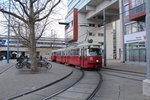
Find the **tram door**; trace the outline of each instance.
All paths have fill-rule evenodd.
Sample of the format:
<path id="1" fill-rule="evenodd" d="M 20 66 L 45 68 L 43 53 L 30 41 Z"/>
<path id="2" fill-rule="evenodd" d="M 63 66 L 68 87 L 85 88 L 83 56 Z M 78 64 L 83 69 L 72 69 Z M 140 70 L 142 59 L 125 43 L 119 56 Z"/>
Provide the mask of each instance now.
<path id="1" fill-rule="evenodd" d="M 81 66 L 84 67 L 84 48 L 85 47 L 81 48 L 81 57 L 80 55 Z"/>

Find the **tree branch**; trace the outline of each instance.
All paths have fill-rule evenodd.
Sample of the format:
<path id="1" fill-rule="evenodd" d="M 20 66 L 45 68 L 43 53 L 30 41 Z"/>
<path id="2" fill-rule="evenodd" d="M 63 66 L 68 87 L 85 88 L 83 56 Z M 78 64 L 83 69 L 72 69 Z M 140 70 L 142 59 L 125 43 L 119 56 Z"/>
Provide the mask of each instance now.
<path id="1" fill-rule="evenodd" d="M 26 44 L 23 43 L 21 44 L 25 45 L 29 47 L 29 45 L 30 41 L 26 38 L 21 35 L 21 33 L 17 32 L 14 25 L 11 25 L 11 26 L 13 30 L 16 35 L 16 38 L 17 36 L 18 40 L 22 40 L 18 37 L 20 37 L 28 43 Z M 18 28 L 18 30 L 19 30 L 19 29 Z"/>
<path id="2" fill-rule="evenodd" d="M 38 0 L 34 0 L 32 2 L 34 3 Z"/>
<path id="3" fill-rule="evenodd" d="M 14 2 L 13 3 L 12 1 L 13 5 L 17 11 L 20 15 L 21 16 L 24 18 L 24 17 L 21 13 L 17 7 Z"/>
<path id="4" fill-rule="evenodd" d="M 36 11 L 34 15 L 37 15 L 38 14 L 45 9 L 47 5 L 51 0 L 47 0 L 47 1 L 43 7 L 39 10 Z"/>
<path id="5" fill-rule="evenodd" d="M 36 20 L 34 21 L 40 21 L 48 17 L 51 13 L 54 8 L 59 4 L 61 0 L 60 0 L 55 4 L 54 4 L 48 13 L 44 16 L 43 17 Z"/>
<path id="6" fill-rule="evenodd" d="M 13 0 L 19 3 L 22 7 L 25 13 L 28 17 L 30 17 L 23 3 L 19 0 Z"/>
<path id="7" fill-rule="evenodd" d="M 47 19 L 48 21 L 48 17 L 47 17 L 45 22 L 44 25 L 44 26 L 39 36 L 39 37 L 36 38 L 36 41 L 40 39 L 43 34 L 43 33 L 45 29 L 48 24 L 47 21 L 48 23 Z"/>
<path id="8" fill-rule="evenodd" d="M 25 23 L 27 24 L 27 21 L 23 18 L 16 14 L 8 11 L 3 10 L 5 9 L 0 9 L 1 12 L 4 13 L 9 14 L 19 19 Z"/>

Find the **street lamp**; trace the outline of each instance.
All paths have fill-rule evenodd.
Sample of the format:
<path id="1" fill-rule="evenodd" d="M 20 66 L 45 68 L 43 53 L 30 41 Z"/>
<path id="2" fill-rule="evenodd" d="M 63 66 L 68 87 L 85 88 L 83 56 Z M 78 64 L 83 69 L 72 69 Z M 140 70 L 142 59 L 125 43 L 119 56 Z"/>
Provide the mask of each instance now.
<path id="1" fill-rule="evenodd" d="M 59 22 L 59 24 L 64 25 L 69 25 L 69 23 L 65 22 Z"/>

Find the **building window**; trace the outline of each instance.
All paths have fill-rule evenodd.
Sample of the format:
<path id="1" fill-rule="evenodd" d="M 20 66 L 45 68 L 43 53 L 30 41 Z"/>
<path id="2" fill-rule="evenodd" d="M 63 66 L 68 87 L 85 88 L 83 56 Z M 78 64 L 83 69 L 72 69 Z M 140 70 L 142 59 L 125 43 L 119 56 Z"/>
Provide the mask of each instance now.
<path id="1" fill-rule="evenodd" d="M 131 4 L 132 8 L 134 8 L 144 3 L 145 0 L 131 0 Z"/>
<path id="2" fill-rule="evenodd" d="M 134 33 L 138 31 L 137 23 L 133 23 L 132 26 L 132 33 Z"/>
<path id="3" fill-rule="evenodd" d="M 126 33 L 124 34 L 130 34 L 138 32 L 145 31 L 145 26 L 146 28 L 145 22 L 134 22 L 136 23 L 132 23 L 125 26 Z"/>
<path id="4" fill-rule="evenodd" d="M 125 26 L 126 28 L 126 34 L 131 34 L 132 33 L 131 28 L 131 24 Z"/>
<path id="5" fill-rule="evenodd" d="M 102 42 L 97 42 L 102 46 L 105 44 Z"/>
<path id="6" fill-rule="evenodd" d="M 95 24 L 89 24 L 89 27 L 95 27 Z"/>
<path id="7" fill-rule="evenodd" d="M 145 11 L 145 0 L 131 0 L 131 1 L 132 14 L 137 14 L 137 13 Z"/>
<path id="8" fill-rule="evenodd" d="M 145 30 L 146 27 L 145 22 L 138 22 L 138 31 L 140 32 L 141 31 L 145 31 L 146 29 Z"/>
<path id="9" fill-rule="evenodd" d="M 123 0 L 123 4 L 128 4 L 128 0 Z"/>
<path id="10" fill-rule="evenodd" d="M 102 33 L 98 33 L 99 38 L 100 37 L 103 37 L 105 35 Z"/>
<path id="11" fill-rule="evenodd" d="M 129 5 L 125 5 L 127 6 L 124 6 L 124 10 L 125 16 L 129 16 Z"/>

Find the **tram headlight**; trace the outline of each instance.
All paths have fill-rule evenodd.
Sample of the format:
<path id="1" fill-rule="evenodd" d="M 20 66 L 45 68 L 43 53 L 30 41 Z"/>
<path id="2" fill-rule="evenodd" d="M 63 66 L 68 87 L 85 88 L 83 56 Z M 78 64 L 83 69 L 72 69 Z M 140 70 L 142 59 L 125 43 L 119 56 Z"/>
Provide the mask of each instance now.
<path id="1" fill-rule="evenodd" d="M 96 62 L 99 62 L 99 60 L 96 60 Z"/>

